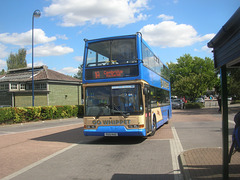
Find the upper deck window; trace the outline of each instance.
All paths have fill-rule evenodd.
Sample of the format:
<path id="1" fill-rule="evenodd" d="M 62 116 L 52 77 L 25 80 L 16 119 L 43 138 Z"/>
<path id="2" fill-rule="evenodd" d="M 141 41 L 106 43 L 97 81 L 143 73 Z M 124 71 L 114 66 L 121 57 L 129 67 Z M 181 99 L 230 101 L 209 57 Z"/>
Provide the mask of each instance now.
<path id="1" fill-rule="evenodd" d="M 124 64 L 137 63 L 136 43 L 136 39 L 119 39 L 115 40 L 109 40 L 91 43 L 88 44 L 88 48 L 87 57 L 86 67 L 102 66 L 115 65 L 120 64 Z"/>
<path id="2" fill-rule="evenodd" d="M 142 51 L 143 61 L 143 65 L 150 69 L 167 80 L 169 81 L 170 79 L 170 73 L 168 68 L 160 61 L 158 57 L 156 57 L 152 51 L 143 43 L 142 44 Z"/>

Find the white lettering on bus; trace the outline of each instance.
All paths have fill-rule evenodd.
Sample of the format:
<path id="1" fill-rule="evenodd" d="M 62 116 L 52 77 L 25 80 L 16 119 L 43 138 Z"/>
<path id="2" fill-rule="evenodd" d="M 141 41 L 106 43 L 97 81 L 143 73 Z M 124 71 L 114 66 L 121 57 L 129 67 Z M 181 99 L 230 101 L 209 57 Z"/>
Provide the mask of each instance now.
<path id="1" fill-rule="evenodd" d="M 94 120 L 93 119 L 92 124 L 97 125 L 102 125 L 100 124 L 109 125 L 120 125 L 125 124 L 126 125 L 130 124 L 131 120 L 101 120 L 103 121 L 98 120 Z"/>

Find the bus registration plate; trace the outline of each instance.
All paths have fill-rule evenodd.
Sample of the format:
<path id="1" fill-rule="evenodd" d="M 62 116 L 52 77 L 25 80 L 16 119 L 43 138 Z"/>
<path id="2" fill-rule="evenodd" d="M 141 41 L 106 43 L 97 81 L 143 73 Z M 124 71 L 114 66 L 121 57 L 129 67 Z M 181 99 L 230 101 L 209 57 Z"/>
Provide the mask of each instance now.
<path id="1" fill-rule="evenodd" d="M 104 136 L 118 136 L 118 133 L 104 133 Z"/>

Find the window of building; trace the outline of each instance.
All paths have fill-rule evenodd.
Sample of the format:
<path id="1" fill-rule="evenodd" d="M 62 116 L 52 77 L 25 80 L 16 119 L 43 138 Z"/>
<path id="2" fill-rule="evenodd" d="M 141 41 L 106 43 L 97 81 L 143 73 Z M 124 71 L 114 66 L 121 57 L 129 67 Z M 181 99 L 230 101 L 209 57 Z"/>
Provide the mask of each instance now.
<path id="1" fill-rule="evenodd" d="M 12 90 L 16 90 L 17 88 L 17 83 L 11 83 L 11 88 Z"/>
<path id="2" fill-rule="evenodd" d="M 5 84 L 5 90 L 9 90 L 9 84 Z"/>
<path id="3" fill-rule="evenodd" d="M 46 84 L 47 83 L 37 83 L 39 84 L 35 84 L 35 89 L 43 90 L 47 89 Z"/>
<path id="4" fill-rule="evenodd" d="M 9 84 L 0 84 L 0 90 L 9 90 Z"/>
<path id="5" fill-rule="evenodd" d="M 5 84 L 0 84 L 0 90 L 5 90 Z"/>
<path id="6" fill-rule="evenodd" d="M 35 84 L 34 85 L 34 89 L 37 90 L 46 90 L 47 88 L 47 83 L 37 83 Z M 27 84 L 26 87 L 27 90 L 32 90 L 32 84 Z"/>
<path id="7" fill-rule="evenodd" d="M 26 84 L 22 84 L 21 82 L 20 86 L 20 90 L 25 90 L 26 88 Z"/>
<path id="8" fill-rule="evenodd" d="M 41 89 L 47 89 L 47 87 L 46 83 L 41 83 L 40 86 Z"/>

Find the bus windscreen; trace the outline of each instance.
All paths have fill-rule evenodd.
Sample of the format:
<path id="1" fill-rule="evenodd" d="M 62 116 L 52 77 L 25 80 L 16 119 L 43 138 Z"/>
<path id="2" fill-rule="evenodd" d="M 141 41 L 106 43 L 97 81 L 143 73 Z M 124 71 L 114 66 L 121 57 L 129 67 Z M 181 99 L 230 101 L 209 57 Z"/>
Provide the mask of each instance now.
<path id="1" fill-rule="evenodd" d="M 131 38 L 133 39 L 123 39 L 109 40 L 97 42 L 89 43 L 88 46 L 87 58 L 86 67 L 107 66 L 111 65 L 124 64 L 128 64 L 137 63 L 136 42 L 136 38 Z"/>
<path id="2" fill-rule="evenodd" d="M 98 117 L 101 116 L 105 116 L 134 115 L 138 115 L 143 113 L 143 109 L 141 91 L 140 85 L 136 84 L 132 84 L 134 85 L 129 85 L 109 86 L 87 87 L 86 90 L 86 102 L 85 115 L 88 116 L 94 116 Z"/>

